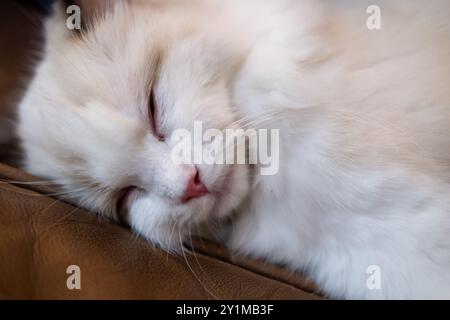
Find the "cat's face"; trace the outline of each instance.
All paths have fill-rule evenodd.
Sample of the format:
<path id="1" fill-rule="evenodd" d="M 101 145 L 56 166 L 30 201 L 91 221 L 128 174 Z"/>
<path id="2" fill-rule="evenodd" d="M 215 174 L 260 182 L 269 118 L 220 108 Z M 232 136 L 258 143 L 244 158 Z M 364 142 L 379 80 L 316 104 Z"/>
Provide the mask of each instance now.
<path id="1" fill-rule="evenodd" d="M 195 121 L 202 121 L 204 128 L 226 129 L 235 119 L 229 89 L 234 70 L 242 58 L 239 46 L 220 34 L 220 22 L 206 6 L 176 4 L 152 1 L 127 1 L 105 9 L 106 18 L 93 23 L 92 28 L 80 35 L 66 29 L 65 17 L 60 13 L 49 21 L 47 51 L 20 109 L 20 133 L 26 153 L 26 166 L 32 173 L 50 178 L 61 185 L 75 201 L 87 208 L 115 218 L 123 217 L 138 233 L 167 248 L 178 243 L 179 232 L 184 235 L 197 224 L 210 218 L 223 216 L 238 206 L 246 195 L 249 183 L 247 167 L 234 165 L 180 165 L 173 162 L 171 154 L 174 143 L 170 138 L 172 132 L 180 128 L 192 130 Z"/>

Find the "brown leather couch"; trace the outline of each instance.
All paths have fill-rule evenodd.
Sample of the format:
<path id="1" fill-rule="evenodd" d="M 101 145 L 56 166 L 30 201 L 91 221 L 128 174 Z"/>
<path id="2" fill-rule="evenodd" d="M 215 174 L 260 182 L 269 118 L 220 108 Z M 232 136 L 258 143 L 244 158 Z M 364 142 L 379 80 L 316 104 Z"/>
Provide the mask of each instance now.
<path id="1" fill-rule="evenodd" d="M 233 257 L 221 246 L 198 239 L 189 244 L 185 256 L 172 256 L 152 247 L 149 243 L 133 234 L 126 228 L 109 221 L 100 219 L 94 213 L 89 213 L 59 199 L 54 188 L 38 182 L 36 178 L 5 164 L 15 158 L 14 143 L 0 146 L 0 299 L 318 299 L 314 288 L 301 275 L 293 274 L 281 268 L 250 260 Z M 0 51 L 0 118 L 11 114 L 12 101 L 20 95 L 20 85 L 26 76 L 27 57 L 32 48 L 39 44 L 39 33 L 41 29 L 41 19 L 30 10 L 10 1 L 1 1 L 0 6 L 0 41 L 3 45 Z M 70 265 L 80 266 L 81 290 L 68 290 L 67 281 L 71 275 L 66 272 Z"/>
<path id="2" fill-rule="evenodd" d="M 59 200 L 54 194 L 54 190 L 47 185 L 28 183 L 37 180 L 14 168 L 0 164 L 0 231 L 0 298 L 13 299 L 315 299 L 314 288 L 300 275 L 292 274 L 280 268 L 247 259 L 232 258 L 228 252 L 220 246 L 203 240 L 194 240 L 184 256 L 173 256 L 152 247 L 149 243 L 133 234 L 126 228 L 98 218 L 92 214 Z M 69 290 L 66 282 L 70 275 L 65 272 L 70 265 L 79 265 L 81 272 L 81 290 Z"/>

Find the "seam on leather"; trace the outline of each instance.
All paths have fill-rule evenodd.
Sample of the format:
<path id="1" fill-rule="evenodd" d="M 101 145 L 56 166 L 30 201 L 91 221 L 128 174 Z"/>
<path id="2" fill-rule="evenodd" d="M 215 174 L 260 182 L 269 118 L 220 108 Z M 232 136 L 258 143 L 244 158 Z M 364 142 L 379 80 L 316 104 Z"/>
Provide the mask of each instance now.
<path id="1" fill-rule="evenodd" d="M 214 259 L 231 266 L 247 271 L 251 273 L 282 284 L 286 285 L 295 289 L 314 296 L 320 299 L 324 299 L 318 294 L 320 293 L 312 291 L 310 289 L 297 286 L 295 284 L 284 281 L 280 279 L 275 278 L 257 271 L 258 270 L 251 269 L 246 267 L 239 264 L 234 264 L 230 262 L 225 259 L 218 257 L 212 256 L 203 252 L 196 252 L 191 249 L 192 248 L 187 248 L 192 255 L 199 255 L 206 258 Z"/>

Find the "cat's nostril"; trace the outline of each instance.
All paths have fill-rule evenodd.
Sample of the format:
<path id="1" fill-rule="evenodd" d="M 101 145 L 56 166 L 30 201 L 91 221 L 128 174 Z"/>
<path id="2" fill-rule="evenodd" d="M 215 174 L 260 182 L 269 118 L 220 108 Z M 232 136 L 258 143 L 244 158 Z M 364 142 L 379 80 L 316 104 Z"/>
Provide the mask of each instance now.
<path id="1" fill-rule="evenodd" d="M 200 176 L 198 170 L 196 170 L 196 173 L 194 179 L 194 184 L 201 184 Z"/>
<path id="2" fill-rule="evenodd" d="M 163 135 L 158 133 L 156 136 L 157 138 L 160 142 L 164 142 L 166 141 L 166 137 Z"/>
<path id="3" fill-rule="evenodd" d="M 206 195 L 210 192 L 209 191 L 206 186 L 205 186 L 201 180 L 200 175 L 197 169 L 196 168 L 194 173 L 189 180 L 186 187 L 185 192 L 181 199 L 182 202 L 185 203 L 193 199 L 201 197 Z"/>

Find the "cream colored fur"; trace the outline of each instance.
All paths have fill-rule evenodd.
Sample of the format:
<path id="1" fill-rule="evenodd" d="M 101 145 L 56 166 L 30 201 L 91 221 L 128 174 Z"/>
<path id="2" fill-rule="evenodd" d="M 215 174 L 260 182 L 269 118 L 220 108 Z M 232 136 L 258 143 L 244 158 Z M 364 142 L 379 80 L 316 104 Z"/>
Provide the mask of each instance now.
<path id="1" fill-rule="evenodd" d="M 136 1 L 119 1 L 97 16 L 90 30 L 79 37 L 65 28 L 65 18 L 59 10 L 47 25 L 48 45 L 35 78 L 20 108 L 20 133 L 27 156 L 25 166 L 31 172 L 58 182 L 81 206 L 117 219 L 115 204 L 121 189 L 137 185 L 142 191 L 134 196 L 128 208 L 128 220 L 135 231 L 168 250 L 173 250 L 201 224 L 236 212 L 228 244 L 235 251 L 288 265 L 291 269 L 306 271 L 327 296 L 339 298 L 450 298 L 450 185 L 449 24 L 449 4 L 445 1 L 379 1 L 382 11 L 382 30 L 370 31 L 366 27 L 368 1 L 248 0 Z M 194 120 L 203 120 L 207 127 L 224 129 L 242 118 L 253 120 L 254 126 L 281 129 L 280 173 L 274 176 L 260 177 L 253 168 L 242 166 L 199 166 L 200 173 L 211 194 L 185 204 L 177 203 L 192 169 L 170 163 L 170 142 L 160 142 L 148 127 L 148 100 L 151 87 L 157 96 L 159 132 L 167 136 L 177 128 L 192 129 Z M 381 271 L 381 290 L 369 290 L 367 268 L 376 265 Z M 269 124 L 255 116 L 263 113 L 275 115 Z"/>

